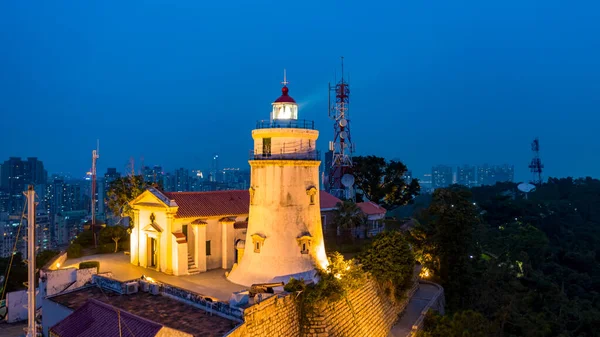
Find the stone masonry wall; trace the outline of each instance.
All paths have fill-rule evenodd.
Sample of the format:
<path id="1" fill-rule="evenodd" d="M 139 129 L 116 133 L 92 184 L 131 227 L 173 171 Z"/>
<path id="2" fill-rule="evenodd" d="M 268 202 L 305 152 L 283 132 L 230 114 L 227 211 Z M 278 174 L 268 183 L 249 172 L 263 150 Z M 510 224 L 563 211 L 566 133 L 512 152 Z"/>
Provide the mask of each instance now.
<path id="1" fill-rule="evenodd" d="M 227 337 L 258 337 L 263 336 L 284 337 L 299 336 L 300 332 L 299 315 L 296 303 L 295 304 L 293 294 L 285 296 L 272 296 L 244 310 L 244 323 L 239 326 L 228 334 Z"/>
<path id="2" fill-rule="evenodd" d="M 320 337 L 324 336 L 349 337 L 353 336 L 376 337 L 386 337 L 399 315 L 407 305 L 409 298 L 407 298 L 401 302 L 396 304 L 380 290 L 375 281 L 369 279 L 361 288 L 351 292 L 348 297 L 348 301 L 343 299 L 326 307 L 320 317 L 316 317 L 310 320 L 315 321 L 311 327 L 306 331 L 306 337 Z M 322 334 L 322 325 L 326 325 L 326 334 Z M 321 325 L 316 327 L 314 323 Z"/>
<path id="3" fill-rule="evenodd" d="M 379 288 L 375 281 L 369 279 L 361 288 L 351 292 L 348 297 L 348 302 L 343 299 L 331 305 L 327 305 L 319 315 L 308 318 L 310 324 L 304 328 L 304 337 L 386 337 L 399 315 L 405 308 L 416 287 L 409 290 L 407 298 L 400 303 L 394 304 Z M 229 333 L 227 337 L 292 336 L 300 336 L 300 317 L 294 298 L 295 294 L 290 294 L 286 296 L 274 296 L 244 310 L 244 318 L 245 322 Z"/>

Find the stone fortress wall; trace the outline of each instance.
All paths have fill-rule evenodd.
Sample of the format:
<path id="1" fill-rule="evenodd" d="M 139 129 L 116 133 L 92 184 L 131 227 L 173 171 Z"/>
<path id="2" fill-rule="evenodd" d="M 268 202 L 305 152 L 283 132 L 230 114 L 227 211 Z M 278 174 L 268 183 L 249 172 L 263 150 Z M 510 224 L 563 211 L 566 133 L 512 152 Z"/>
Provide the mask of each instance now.
<path id="1" fill-rule="evenodd" d="M 418 286 L 418 282 L 416 278 L 414 284 L 408 292 L 404 300 L 396 304 L 384 294 L 373 280 L 369 280 L 360 288 L 351 292 L 348 297 L 351 306 L 343 299 L 325 308 L 320 316 L 314 317 L 309 317 L 309 325 L 304 330 L 304 337 L 346 337 L 357 336 L 386 337 L 399 315 L 405 308 Z M 244 310 L 244 323 L 232 330 L 227 337 L 241 337 L 278 336 L 283 337 L 300 336 L 300 325 L 298 309 L 293 297 L 297 294 L 286 294 L 273 296 Z"/>

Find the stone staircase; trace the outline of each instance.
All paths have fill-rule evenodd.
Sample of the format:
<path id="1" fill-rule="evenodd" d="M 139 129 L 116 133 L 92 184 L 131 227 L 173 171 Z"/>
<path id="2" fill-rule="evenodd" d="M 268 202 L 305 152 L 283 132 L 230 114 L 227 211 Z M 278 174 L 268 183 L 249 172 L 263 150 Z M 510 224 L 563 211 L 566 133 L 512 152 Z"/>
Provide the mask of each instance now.
<path id="1" fill-rule="evenodd" d="M 200 270 L 199 269 L 195 267 L 193 259 L 191 255 L 189 253 L 188 256 L 188 275 L 200 274 Z"/>

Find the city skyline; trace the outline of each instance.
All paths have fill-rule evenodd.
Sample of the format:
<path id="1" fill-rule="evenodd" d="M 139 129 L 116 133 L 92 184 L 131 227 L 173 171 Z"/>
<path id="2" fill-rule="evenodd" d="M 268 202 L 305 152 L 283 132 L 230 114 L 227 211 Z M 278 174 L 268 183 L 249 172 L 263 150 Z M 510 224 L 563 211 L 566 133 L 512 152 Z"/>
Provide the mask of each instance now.
<path id="1" fill-rule="evenodd" d="M 45 162 L 50 172 L 86 172 L 91 165 L 91 152 L 100 138 L 99 169 L 126 167 L 129 157 L 145 158 L 145 163 L 171 168 L 203 166 L 213 152 L 231 159 L 222 165 L 244 168 L 252 140 L 248 132 L 270 109 L 270 104 L 278 95 L 285 67 L 291 95 L 298 100 L 301 118 L 315 120 L 321 150 L 333 136 L 332 122 L 327 117 L 327 84 L 339 77 L 339 56 L 344 55 L 352 93 L 350 108 L 356 154 L 399 158 L 418 175 L 440 162 L 455 166 L 470 162 L 515 164 L 516 180 L 529 179 L 530 143 L 534 137 L 540 136 L 541 157 L 546 166 L 545 176 L 598 176 L 600 161 L 589 155 L 600 150 L 600 140 L 588 137 L 599 120 L 595 95 L 600 89 L 599 49 L 594 42 L 599 30 L 594 17 L 599 5 L 591 2 L 584 6 L 511 0 L 494 4 L 473 2 L 434 6 L 424 3 L 388 3 L 382 8 L 365 6 L 362 2 L 347 2 L 344 7 L 351 13 L 361 12 L 360 25 L 330 19 L 339 9 L 335 4 L 307 3 L 301 8 L 285 2 L 274 7 L 263 3 L 240 4 L 232 10 L 225 4 L 207 4 L 188 1 L 169 8 L 156 3 L 115 5 L 110 4 L 42 5 L 8 2 L 0 4 L 1 31 L 20 34 L 0 34 L 0 43 L 12 52 L 0 54 L 0 63 L 5 71 L 0 79 L 0 108 L 6 128 L 0 135 L 0 158 L 36 156 Z M 291 24 L 274 24 L 282 10 Z M 272 52 L 284 43 L 284 52 Z"/>

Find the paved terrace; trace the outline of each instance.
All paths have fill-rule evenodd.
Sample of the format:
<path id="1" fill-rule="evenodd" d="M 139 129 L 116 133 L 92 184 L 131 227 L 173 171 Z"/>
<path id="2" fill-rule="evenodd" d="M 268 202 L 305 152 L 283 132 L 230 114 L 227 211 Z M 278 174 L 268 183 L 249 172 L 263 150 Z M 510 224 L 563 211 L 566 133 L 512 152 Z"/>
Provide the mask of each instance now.
<path id="1" fill-rule="evenodd" d="M 71 292 L 51 297 L 49 299 L 73 310 L 77 310 L 89 299 L 94 299 L 146 319 L 180 331 L 186 332 L 195 336 L 222 336 L 235 327 L 237 323 L 228 319 L 207 313 L 207 312 L 166 296 L 158 296 L 142 292 L 129 295 L 121 295 L 109 290 L 103 290 L 95 286 L 91 286 Z"/>
<path id="2" fill-rule="evenodd" d="M 143 268 L 130 263 L 130 256 L 122 253 L 115 253 L 113 254 L 101 254 L 66 260 L 62 268 L 73 267 L 78 268 L 79 262 L 90 261 L 99 261 L 100 265 L 100 272 L 112 272 L 114 280 L 125 281 L 139 278 L 143 275 L 151 277 L 161 282 L 192 291 L 205 296 L 210 296 L 222 301 L 228 301 L 232 293 L 248 288 L 246 287 L 232 283 L 225 278 L 225 270 L 218 269 L 194 275 L 178 276 L 167 275 L 152 269 Z"/>
<path id="3" fill-rule="evenodd" d="M 418 289 L 409 302 L 404 312 L 399 320 L 392 328 L 388 336 L 389 337 L 406 337 L 411 336 L 412 327 L 420 316 L 422 311 L 439 290 L 439 289 L 436 285 L 424 283 L 420 283 Z"/>

